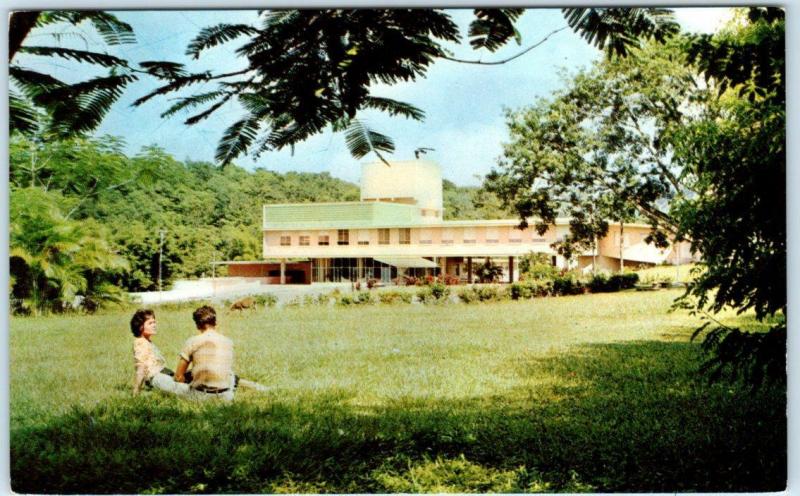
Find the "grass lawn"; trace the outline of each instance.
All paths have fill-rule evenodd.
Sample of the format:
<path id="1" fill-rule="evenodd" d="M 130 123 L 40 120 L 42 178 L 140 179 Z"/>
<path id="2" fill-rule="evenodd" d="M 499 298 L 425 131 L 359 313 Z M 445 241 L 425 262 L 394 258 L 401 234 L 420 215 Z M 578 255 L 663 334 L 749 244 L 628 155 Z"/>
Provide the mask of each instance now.
<path id="1" fill-rule="evenodd" d="M 276 388 L 265 394 L 242 389 L 233 404 L 195 404 L 149 391 L 134 399 L 130 392 L 133 373 L 129 313 L 41 318 L 11 318 L 11 466 L 12 488 L 19 492 L 79 493 L 298 492 L 775 491 L 786 487 L 786 389 L 766 388 L 754 392 L 740 385 L 706 383 L 695 374 L 703 358 L 698 345 L 687 340 L 697 322 L 687 314 L 666 312 L 680 290 L 591 295 L 469 305 L 380 305 L 346 308 L 311 306 L 219 315 L 221 330 L 236 342 L 236 372 Z M 159 333 L 154 340 L 171 363 L 185 338 L 192 334 L 191 310 L 157 310 Z M 752 318 L 724 316 L 725 321 L 755 327 Z"/>

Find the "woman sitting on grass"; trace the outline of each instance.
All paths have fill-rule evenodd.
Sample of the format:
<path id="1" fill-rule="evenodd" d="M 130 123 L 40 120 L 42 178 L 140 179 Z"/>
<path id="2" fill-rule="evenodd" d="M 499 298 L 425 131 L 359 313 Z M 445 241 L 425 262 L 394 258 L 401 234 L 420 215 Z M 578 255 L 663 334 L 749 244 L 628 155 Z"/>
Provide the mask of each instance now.
<path id="1" fill-rule="evenodd" d="M 150 386 L 162 391 L 179 395 L 186 395 L 189 391 L 189 384 L 175 382 L 172 370 L 165 367 L 165 359 L 155 344 L 151 341 L 151 337 L 156 334 L 156 321 L 154 311 L 147 309 L 140 309 L 135 312 L 130 322 L 131 332 L 135 338 L 133 346 L 135 366 L 135 377 L 132 394 L 136 395 L 140 392 L 143 385 Z"/>

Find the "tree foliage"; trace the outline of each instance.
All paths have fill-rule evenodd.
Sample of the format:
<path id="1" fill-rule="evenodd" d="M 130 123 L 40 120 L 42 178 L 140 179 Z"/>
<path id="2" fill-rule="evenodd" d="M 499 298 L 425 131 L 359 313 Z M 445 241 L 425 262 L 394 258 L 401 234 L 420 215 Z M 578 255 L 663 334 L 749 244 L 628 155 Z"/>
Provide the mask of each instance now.
<path id="1" fill-rule="evenodd" d="M 13 297 L 28 309 L 56 310 L 80 295 L 102 300 L 104 294 L 112 296 L 108 283 L 129 291 L 157 290 L 159 231 L 165 232 L 161 266 L 165 288 L 176 278 L 211 276 L 213 260 L 256 260 L 262 257 L 261 205 L 271 203 L 357 201 L 359 187 L 326 174 L 294 173 L 278 174 L 261 168 L 250 172 L 235 166 L 221 169 L 209 162 L 178 162 L 158 147 L 148 147 L 132 158 L 122 154 L 122 141 L 108 136 L 96 139 L 43 140 L 15 135 L 10 145 L 11 225 Z M 479 218 L 487 207 L 470 203 L 483 195 L 475 188 L 461 188 L 449 183 L 445 209 L 456 209 L 456 218 Z M 55 259 L 51 246 L 62 242 L 46 233 L 69 233 L 71 249 L 59 251 Z M 37 258 L 64 268 L 55 277 L 46 280 Z M 87 254 L 100 251 L 125 265 L 108 264 Z"/>
<path id="2" fill-rule="evenodd" d="M 199 60 L 206 50 L 230 42 L 241 43 L 235 53 L 242 59 L 243 69 L 225 73 L 202 72 L 190 74 L 178 67 L 166 83 L 136 101 L 137 106 L 159 95 L 168 95 L 195 84 L 216 82 L 217 89 L 182 97 L 164 113 L 165 117 L 190 108 L 194 113 L 184 121 L 188 126 L 208 117 L 230 101 L 239 101 L 245 113 L 228 127 L 219 142 L 216 159 L 224 165 L 248 151 L 257 156 L 266 151 L 290 147 L 328 128 L 345 132 L 347 145 L 355 158 L 374 151 L 382 160 L 381 152 L 390 152 L 395 148 L 391 138 L 368 127 L 358 116 L 363 110 L 372 109 L 417 120 L 424 118 L 424 112 L 408 103 L 374 95 L 371 87 L 376 83 L 391 85 L 424 77 L 429 67 L 438 59 L 452 59 L 448 46 L 463 42 L 457 27 L 446 11 L 438 9 L 337 9 L 265 11 L 260 14 L 260 25 L 226 24 L 203 28 L 187 48 L 187 55 Z M 565 14 L 573 27 L 600 48 L 608 48 L 610 53 L 624 53 L 639 42 L 633 34 L 660 39 L 678 28 L 669 12 L 662 9 L 566 9 Z M 514 25 L 523 9 L 476 9 L 468 34 L 472 48 L 495 51 L 512 39 L 520 43 L 521 37 Z"/>
<path id="3" fill-rule="evenodd" d="M 487 185 L 518 212 L 523 220 L 535 216 L 538 229 L 544 229 L 560 212 L 573 218 L 567 244 L 584 245 L 608 228 L 597 217 L 619 220 L 632 215 L 648 220 L 654 227 L 648 241 L 659 243 L 688 238 L 705 262 L 680 302 L 703 314 L 731 307 L 743 312 L 753 309 L 758 320 L 773 323 L 769 335 L 754 334 L 708 322 L 697 332 L 706 332 L 705 348 L 716 352 L 706 368 L 716 377 L 727 371 L 758 383 L 766 376 L 785 380 L 784 354 L 786 295 L 785 96 L 784 11 L 776 8 L 751 8 L 734 24 L 714 35 L 683 36 L 641 49 L 627 50 L 628 56 L 600 62 L 594 69 L 577 74 L 563 91 L 507 116 L 512 139 Z"/>
<path id="4" fill-rule="evenodd" d="M 10 262 L 12 282 L 12 308 L 17 311 L 38 313 L 66 308 L 73 304 L 77 295 L 97 301 L 119 298 L 120 290 L 109 283 L 108 277 L 115 272 L 125 270 L 126 261 L 111 250 L 102 227 L 95 222 L 70 220 L 63 215 L 63 205 L 68 201 L 56 192 L 50 192 L 34 187 L 15 189 L 11 197 L 10 208 Z"/>
<path id="5" fill-rule="evenodd" d="M 675 42 L 668 45 L 651 44 L 639 49 L 631 49 L 627 57 L 602 60 L 592 68 L 578 73 L 550 98 L 542 98 L 530 107 L 506 113 L 511 140 L 504 147 L 504 155 L 487 178 L 487 187 L 516 211 L 525 226 L 528 218 L 535 218 L 537 230 L 542 234 L 560 215 L 570 218 L 571 232 L 555 246 L 565 256 L 592 247 L 595 238 L 606 235 L 609 221 L 644 219 L 653 226 L 651 241 L 661 245 L 677 237 L 678 225 L 669 208 L 675 198 L 691 197 L 696 191 L 696 176 L 672 162 L 674 147 L 672 135 L 709 110 L 703 105 L 709 91 L 698 86 L 682 52 Z"/>
<path id="6" fill-rule="evenodd" d="M 690 57 L 710 82 L 715 84 L 720 94 L 720 117 L 697 122 L 681 131 L 674 161 L 696 172 L 705 193 L 692 200 L 678 203 L 676 209 L 681 214 L 681 230 L 703 254 L 705 269 L 689 287 L 685 301 L 692 297 L 697 298 L 697 307 L 717 311 L 727 306 L 741 311 L 754 310 L 757 318 L 773 324 L 767 336 L 711 324 L 704 344 L 717 355 L 708 365 L 715 375 L 727 373 L 744 377 L 758 385 L 765 377 L 785 381 L 785 317 L 787 300 L 786 225 L 785 44 L 784 11 L 777 8 L 750 8 L 741 22 L 716 36 L 695 37 L 687 46 Z"/>
<path id="7" fill-rule="evenodd" d="M 137 42 L 131 26 L 109 13 L 100 11 L 66 11 L 28 11 L 11 13 L 9 27 L 10 131 L 32 135 L 41 131 L 61 138 L 86 134 L 96 129 L 113 105 L 130 85 L 144 76 L 159 78 L 173 78 L 180 74 L 176 65 L 168 62 L 146 61 L 134 67 L 125 59 L 103 52 L 62 46 L 67 30 L 74 26 L 90 26 L 107 46 L 126 45 Z M 67 60 L 80 64 L 82 69 L 95 76 L 76 82 L 67 82 L 41 70 L 35 70 L 24 63 L 36 60 L 51 60 L 55 58 Z M 49 34 L 49 44 L 34 44 L 30 33 Z M 21 60 L 18 54 L 23 54 L 27 57 Z"/>

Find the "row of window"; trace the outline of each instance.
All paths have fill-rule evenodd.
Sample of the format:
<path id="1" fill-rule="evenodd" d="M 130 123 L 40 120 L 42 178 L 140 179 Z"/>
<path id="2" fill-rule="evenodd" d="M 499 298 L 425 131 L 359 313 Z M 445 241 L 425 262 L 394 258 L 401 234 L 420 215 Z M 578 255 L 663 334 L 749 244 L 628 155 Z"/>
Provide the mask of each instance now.
<path id="1" fill-rule="evenodd" d="M 346 229 L 337 230 L 337 245 L 350 245 L 350 231 Z M 390 229 L 379 228 L 378 231 L 378 245 L 390 245 Z M 410 244 L 411 240 L 410 228 L 398 228 L 399 238 L 399 244 Z M 298 240 L 298 246 L 310 246 L 310 235 L 299 235 Z M 280 235 L 280 246 L 292 246 L 292 237 L 289 235 Z M 318 235 L 317 245 L 322 246 L 328 246 L 330 243 L 329 235 Z M 358 239 L 357 245 L 370 245 L 369 240 Z M 454 244 L 453 239 L 442 239 L 440 244 Z M 463 244 L 473 244 L 477 241 L 473 239 L 464 239 Z M 531 242 L 545 242 L 546 238 L 533 238 Z M 419 240 L 419 244 L 432 244 L 432 240 Z M 499 239 L 487 239 L 485 243 L 499 243 Z M 522 239 L 509 239 L 509 243 L 521 243 Z"/>

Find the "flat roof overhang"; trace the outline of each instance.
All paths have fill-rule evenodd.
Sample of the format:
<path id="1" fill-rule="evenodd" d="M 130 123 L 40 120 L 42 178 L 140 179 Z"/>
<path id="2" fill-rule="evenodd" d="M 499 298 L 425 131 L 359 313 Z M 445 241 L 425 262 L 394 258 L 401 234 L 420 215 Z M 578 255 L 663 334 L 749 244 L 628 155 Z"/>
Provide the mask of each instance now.
<path id="1" fill-rule="evenodd" d="M 397 257 L 375 257 L 374 260 L 389 265 L 399 268 L 437 268 L 438 266 L 435 262 L 419 257 L 404 257 L 401 256 Z"/>

